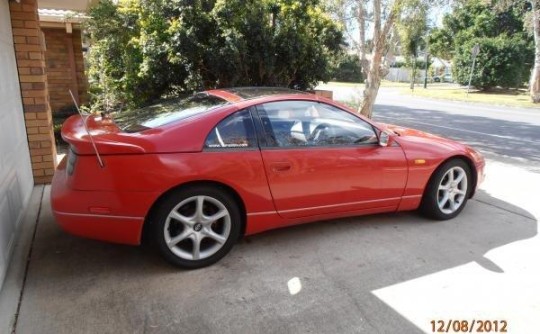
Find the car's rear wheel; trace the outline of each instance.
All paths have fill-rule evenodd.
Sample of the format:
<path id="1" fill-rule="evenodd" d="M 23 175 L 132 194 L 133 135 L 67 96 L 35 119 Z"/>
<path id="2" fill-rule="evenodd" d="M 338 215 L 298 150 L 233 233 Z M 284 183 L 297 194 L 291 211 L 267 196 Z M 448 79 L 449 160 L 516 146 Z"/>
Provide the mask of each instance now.
<path id="1" fill-rule="evenodd" d="M 440 220 L 445 220 L 453 218 L 459 214 L 464 208 L 470 194 L 471 180 L 471 170 L 467 163 L 459 159 L 454 159 L 445 163 L 438 168 L 432 176 L 425 191 L 420 208 L 421 212 L 428 217 Z"/>
<path id="2" fill-rule="evenodd" d="M 204 267 L 213 264 L 225 256 L 231 249 L 238 239 L 241 229 L 241 215 L 237 204 L 229 194 L 217 188 L 206 186 L 198 186 L 174 191 L 161 201 L 154 218 L 154 237 L 160 251 L 166 260 L 180 267 L 192 269 Z"/>

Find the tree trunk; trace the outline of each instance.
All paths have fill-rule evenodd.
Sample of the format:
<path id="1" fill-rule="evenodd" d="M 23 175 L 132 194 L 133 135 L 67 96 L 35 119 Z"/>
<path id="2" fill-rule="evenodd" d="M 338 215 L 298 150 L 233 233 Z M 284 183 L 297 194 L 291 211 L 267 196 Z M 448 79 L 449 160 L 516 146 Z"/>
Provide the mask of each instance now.
<path id="1" fill-rule="evenodd" d="M 415 52 L 413 55 L 413 65 L 411 77 L 410 88 L 413 92 L 414 91 L 416 75 L 417 70 L 416 65 L 416 61 L 417 57 Z"/>
<path id="2" fill-rule="evenodd" d="M 380 69 L 381 63 L 381 59 L 379 56 L 379 61 L 376 61 L 373 57 L 371 62 L 367 78 L 365 84 L 365 88 L 363 94 L 363 99 L 361 105 L 359 109 L 360 114 L 372 119 L 373 108 L 378 92 L 380 86 L 381 80 L 381 73 Z M 372 55 L 375 56 L 375 50 Z"/>
<path id="3" fill-rule="evenodd" d="M 365 35 L 366 19 L 366 15 L 363 1 L 358 1 L 357 6 L 358 4 L 358 12 L 359 34 L 359 55 L 361 70 L 364 77 L 363 79 L 366 80 L 368 75 L 369 63 L 366 56 L 367 52 L 367 49 Z"/>
<path id="4" fill-rule="evenodd" d="M 534 66 L 532 71 L 529 85 L 531 98 L 534 103 L 540 103 L 540 0 L 531 0 L 533 15 L 533 28 L 535 44 L 535 57 Z"/>
<path id="5" fill-rule="evenodd" d="M 395 0 L 391 10 L 382 29 L 381 28 L 381 0 L 373 0 L 374 16 L 373 47 L 370 60 L 369 69 L 365 83 L 365 88 L 363 94 L 363 99 L 358 111 L 361 114 L 369 118 L 372 118 L 373 106 L 375 102 L 382 79 L 388 72 L 388 68 L 384 68 L 382 60 L 387 46 L 387 38 L 394 23 L 396 13 L 401 3 L 401 0 Z"/>

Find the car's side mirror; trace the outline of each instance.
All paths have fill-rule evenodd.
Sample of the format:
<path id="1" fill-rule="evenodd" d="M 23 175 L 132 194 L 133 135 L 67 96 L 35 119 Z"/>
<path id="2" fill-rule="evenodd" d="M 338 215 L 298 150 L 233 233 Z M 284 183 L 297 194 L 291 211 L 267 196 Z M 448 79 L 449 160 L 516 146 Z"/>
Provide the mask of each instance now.
<path id="1" fill-rule="evenodd" d="M 388 133 L 384 131 L 381 131 L 379 137 L 379 145 L 383 147 L 389 146 L 388 145 L 389 139 L 390 137 Z"/>

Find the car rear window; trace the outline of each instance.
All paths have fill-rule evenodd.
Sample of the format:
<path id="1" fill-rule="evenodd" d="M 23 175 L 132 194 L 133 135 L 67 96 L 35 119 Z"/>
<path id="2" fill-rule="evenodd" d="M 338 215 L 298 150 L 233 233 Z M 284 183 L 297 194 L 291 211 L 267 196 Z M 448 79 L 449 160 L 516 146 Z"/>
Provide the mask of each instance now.
<path id="1" fill-rule="evenodd" d="M 215 96 L 204 93 L 200 93 L 189 97 L 181 99 L 172 99 L 164 100 L 152 105 L 138 109 L 122 111 L 113 116 L 114 121 L 119 128 L 126 132 L 138 132 L 157 127 L 176 121 L 182 120 L 208 111 L 229 103 L 225 100 Z"/>

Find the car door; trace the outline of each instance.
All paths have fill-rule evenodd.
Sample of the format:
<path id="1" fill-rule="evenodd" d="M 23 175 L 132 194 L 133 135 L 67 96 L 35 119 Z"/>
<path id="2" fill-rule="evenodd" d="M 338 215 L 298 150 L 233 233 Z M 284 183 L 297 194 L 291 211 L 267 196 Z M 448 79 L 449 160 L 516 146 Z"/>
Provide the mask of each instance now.
<path id="1" fill-rule="evenodd" d="M 371 125 L 355 115 L 328 104 L 312 101 L 294 100 L 267 103 L 257 106 L 256 124 L 261 135 L 261 153 L 271 193 L 278 213 L 285 218 L 296 218 L 333 213 L 353 212 L 377 208 L 397 208 L 405 186 L 407 174 L 406 159 L 400 146 L 383 147 L 378 144 L 377 133 Z"/>

